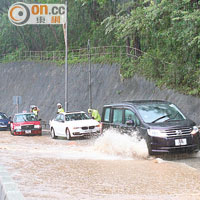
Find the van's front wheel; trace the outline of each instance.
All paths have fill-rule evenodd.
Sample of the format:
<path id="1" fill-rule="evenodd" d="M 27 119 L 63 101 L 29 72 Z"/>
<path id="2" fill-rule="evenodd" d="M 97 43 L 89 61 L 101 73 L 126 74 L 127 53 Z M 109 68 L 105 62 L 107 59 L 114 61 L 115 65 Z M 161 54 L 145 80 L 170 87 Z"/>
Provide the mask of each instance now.
<path id="1" fill-rule="evenodd" d="M 148 153 L 150 156 L 155 154 L 153 152 L 150 144 L 147 144 L 148 152 Z"/>
<path id="2" fill-rule="evenodd" d="M 146 137 L 145 139 L 148 151 L 148 153 L 150 156 L 154 154 L 152 150 L 151 144 Z"/>

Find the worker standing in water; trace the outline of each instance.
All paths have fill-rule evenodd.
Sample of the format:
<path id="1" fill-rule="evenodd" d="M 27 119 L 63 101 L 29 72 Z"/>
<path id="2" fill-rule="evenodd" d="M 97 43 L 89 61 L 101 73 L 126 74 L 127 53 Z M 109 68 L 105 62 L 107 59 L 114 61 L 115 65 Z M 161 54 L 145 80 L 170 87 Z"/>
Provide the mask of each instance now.
<path id="1" fill-rule="evenodd" d="M 101 122 L 101 117 L 98 111 L 99 110 L 92 109 L 88 109 L 88 113 L 92 116 L 93 119 L 99 122 Z"/>

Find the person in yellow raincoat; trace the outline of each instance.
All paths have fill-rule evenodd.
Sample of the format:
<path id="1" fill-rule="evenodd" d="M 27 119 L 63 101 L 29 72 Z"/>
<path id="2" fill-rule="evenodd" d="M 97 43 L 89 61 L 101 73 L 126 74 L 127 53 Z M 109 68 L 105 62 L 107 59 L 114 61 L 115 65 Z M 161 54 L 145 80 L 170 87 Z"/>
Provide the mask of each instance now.
<path id="1" fill-rule="evenodd" d="M 99 122 L 101 121 L 101 117 L 98 111 L 99 110 L 92 109 L 88 109 L 88 113 L 91 114 L 92 118 L 95 120 Z"/>
<path id="2" fill-rule="evenodd" d="M 60 103 L 57 104 L 58 109 L 57 114 L 64 112 L 64 109 L 62 108 L 62 104 Z"/>

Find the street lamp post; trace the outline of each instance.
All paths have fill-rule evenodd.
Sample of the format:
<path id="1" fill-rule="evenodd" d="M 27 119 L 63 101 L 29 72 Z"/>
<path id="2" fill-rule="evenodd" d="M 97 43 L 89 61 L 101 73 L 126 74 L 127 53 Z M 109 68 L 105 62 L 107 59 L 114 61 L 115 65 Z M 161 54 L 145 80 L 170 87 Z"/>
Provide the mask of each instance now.
<path id="1" fill-rule="evenodd" d="M 66 1 L 66 22 L 65 33 L 66 31 L 65 36 L 65 71 L 64 69 L 65 73 L 65 110 L 67 113 L 68 109 L 68 44 L 67 37 L 68 17 L 67 19 L 68 11 L 68 4 L 67 0 Z"/>
<path id="2" fill-rule="evenodd" d="M 90 40 L 88 40 L 88 55 L 89 69 L 89 108 L 92 108 L 92 92 L 91 77 L 91 59 L 90 44 Z"/>

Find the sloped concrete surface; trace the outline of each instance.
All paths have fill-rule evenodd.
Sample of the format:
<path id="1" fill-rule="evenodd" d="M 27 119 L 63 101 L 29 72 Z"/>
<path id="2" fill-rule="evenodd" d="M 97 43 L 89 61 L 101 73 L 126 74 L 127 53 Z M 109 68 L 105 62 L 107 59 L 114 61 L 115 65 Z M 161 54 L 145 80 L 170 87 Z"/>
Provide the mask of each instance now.
<path id="1" fill-rule="evenodd" d="M 57 66 L 56 64 L 35 62 L 15 62 L 17 63 L 0 64 L 0 111 L 6 112 L 11 117 L 16 111 L 16 107 L 13 103 L 13 96 L 22 96 L 22 103 L 19 108 L 20 111 L 29 110 L 29 106 L 34 104 L 40 107 L 40 118 L 47 121 L 55 116 L 57 111 L 56 103 L 61 102 L 64 106 L 64 66 Z M 110 65 L 96 64 L 92 66 L 92 86 L 93 108 L 97 108 L 101 111 L 103 105 L 115 102 L 119 102 L 127 100 L 152 99 L 167 100 L 172 102 L 179 106 L 184 113 L 193 120 L 200 124 L 200 119 L 199 115 L 200 111 L 200 99 L 195 97 L 180 94 L 171 90 L 157 88 L 154 83 L 143 78 L 137 75 L 130 79 L 125 80 L 121 80 L 119 72 L 120 65 Z M 69 65 L 69 110 L 72 111 L 80 110 L 87 111 L 89 105 L 88 88 L 88 83 L 89 79 L 88 74 L 88 64 Z"/>

